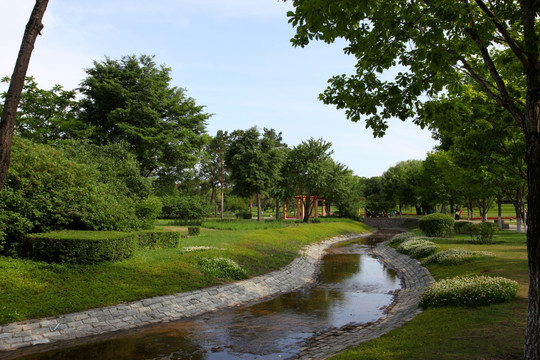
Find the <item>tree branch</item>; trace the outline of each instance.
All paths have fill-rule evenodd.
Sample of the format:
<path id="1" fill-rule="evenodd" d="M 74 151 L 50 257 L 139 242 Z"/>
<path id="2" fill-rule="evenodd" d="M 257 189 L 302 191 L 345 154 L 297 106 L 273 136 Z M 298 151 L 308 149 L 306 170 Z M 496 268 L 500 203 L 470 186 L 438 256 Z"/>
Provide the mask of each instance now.
<path id="1" fill-rule="evenodd" d="M 529 62 L 522 47 L 519 45 L 515 39 L 513 39 L 509 32 L 504 25 L 485 3 L 481 0 L 475 0 L 475 1 L 482 11 L 489 17 L 512 51 L 525 68 L 529 68 Z"/>

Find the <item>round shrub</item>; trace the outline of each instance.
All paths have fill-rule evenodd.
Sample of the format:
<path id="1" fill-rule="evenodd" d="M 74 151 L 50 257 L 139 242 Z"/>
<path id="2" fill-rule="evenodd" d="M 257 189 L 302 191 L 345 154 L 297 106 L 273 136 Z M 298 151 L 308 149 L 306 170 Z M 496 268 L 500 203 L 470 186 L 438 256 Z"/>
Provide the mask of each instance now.
<path id="1" fill-rule="evenodd" d="M 468 260 L 476 258 L 485 257 L 495 257 L 495 254 L 491 252 L 481 251 L 471 251 L 460 248 L 450 249 L 443 251 L 437 253 L 430 256 L 423 261 L 422 260 L 422 265 L 436 264 L 447 265 L 455 265 L 460 264 Z"/>
<path id="2" fill-rule="evenodd" d="M 435 243 L 427 240 L 417 238 L 413 238 L 404 242 L 397 247 L 397 251 L 398 251 L 411 257 L 416 259 L 428 256 L 433 254 L 437 251 L 438 247 Z"/>
<path id="3" fill-rule="evenodd" d="M 498 229 L 497 224 L 493 223 L 481 223 L 479 224 L 471 224 L 470 231 L 471 237 L 473 243 L 482 244 L 491 244 L 495 233 Z"/>
<path id="4" fill-rule="evenodd" d="M 437 213 L 424 216 L 424 217 L 419 220 L 419 226 L 420 230 L 430 237 L 443 237 L 447 236 L 451 234 L 454 228 L 454 218 L 448 215 Z"/>
<path id="5" fill-rule="evenodd" d="M 438 281 L 430 285 L 425 291 L 421 297 L 420 304 L 423 308 L 442 306 L 465 306 L 469 307 L 486 305 L 508 301 L 516 297 L 518 289 L 518 282 L 500 277 L 473 276 L 471 277 L 459 277 Z"/>
<path id="6" fill-rule="evenodd" d="M 246 279 L 248 276 L 246 270 L 241 267 L 235 262 L 228 258 L 220 257 L 218 258 L 202 258 L 199 262 L 200 267 L 207 275 L 214 276 L 220 278 L 232 280 L 237 280 Z"/>

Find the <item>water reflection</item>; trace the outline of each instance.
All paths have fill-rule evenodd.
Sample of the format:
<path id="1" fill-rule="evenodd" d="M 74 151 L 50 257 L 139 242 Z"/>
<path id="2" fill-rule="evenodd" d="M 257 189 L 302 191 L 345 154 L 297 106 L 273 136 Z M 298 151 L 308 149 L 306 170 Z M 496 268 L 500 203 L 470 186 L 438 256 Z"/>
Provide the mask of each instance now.
<path id="1" fill-rule="evenodd" d="M 188 359 L 192 360 L 237 359 L 276 359 L 280 356 L 284 358 L 295 355 L 305 339 L 320 331 L 333 327 L 340 327 L 349 323 L 363 323 L 377 320 L 384 314 L 384 310 L 393 300 L 392 292 L 399 288 L 399 281 L 394 272 L 384 267 L 379 261 L 368 254 L 369 246 L 364 239 L 363 243 L 354 243 L 334 248 L 325 256 L 316 286 L 280 296 L 265 302 L 241 308 L 219 311 L 196 318 L 143 329 L 113 339 L 19 358 L 28 360 L 71 359 L 111 359 Z"/>

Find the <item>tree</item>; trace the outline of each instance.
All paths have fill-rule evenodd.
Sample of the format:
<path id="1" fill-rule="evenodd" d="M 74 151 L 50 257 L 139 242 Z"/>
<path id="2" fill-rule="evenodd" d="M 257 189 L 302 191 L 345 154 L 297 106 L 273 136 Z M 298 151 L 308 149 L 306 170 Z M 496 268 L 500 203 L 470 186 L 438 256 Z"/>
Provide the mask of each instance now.
<path id="1" fill-rule="evenodd" d="M 33 77 L 27 77 L 23 89 L 16 118 L 15 127 L 15 133 L 20 136 L 41 143 L 53 142 L 64 139 L 84 138 L 87 130 L 85 124 L 77 118 L 78 102 L 76 99 L 77 92 L 74 90 L 64 90 L 61 85 L 56 85 L 49 90 L 39 88 Z M 9 78 L 5 77 L 2 81 L 9 82 Z M 0 96 L 5 98 L 6 93 Z"/>
<path id="2" fill-rule="evenodd" d="M 398 203 L 399 213 L 402 214 L 402 206 L 407 205 L 414 206 L 418 204 L 417 199 L 418 197 L 414 188 L 414 181 L 412 176 L 412 172 L 415 167 L 421 166 L 422 162 L 418 160 L 406 160 L 408 161 L 403 161 L 390 168 L 382 175 L 384 182 L 384 190 L 388 198 L 393 199 L 394 203 Z"/>
<path id="3" fill-rule="evenodd" d="M 261 195 L 269 191 L 271 187 L 276 181 L 280 164 L 279 159 L 279 154 L 276 148 L 276 144 L 275 131 L 266 129 L 265 128 L 262 137 L 256 126 L 246 130 L 237 130 L 231 133 L 230 144 L 225 155 L 225 163 L 230 172 L 230 179 L 233 185 L 233 189 L 236 194 L 244 197 L 257 196 L 258 216 L 258 221 L 262 221 L 261 214 Z"/>
<path id="4" fill-rule="evenodd" d="M 301 196 L 302 202 L 304 209 L 304 216 L 303 221 L 308 222 L 310 217 L 313 205 L 312 196 L 324 196 L 323 192 L 330 179 L 333 162 L 331 156 L 331 143 L 324 141 L 322 138 L 317 140 L 311 139 L 302 142 L 287 153 L 282 169 L 282 178 L 283 188 L 286 189 L 286 197 L 290 198 L 297 195 Z"/>
<path id="5" fill-rule="evenodd" d="M 218 208 L 217 199 L 218 184 L 220 191 L 220 217 L 223 218 L 224 214 L 224 192 L 225 180 L 228 176 L 225 166 L 225 155 L 228 145 L 228 132 L 226 131 L 219 130 L 213 138 L 205 145 L 203 158 L 201 162 L 201 170 L 204 178 L 211 184 L 211 198 L 210 202 L 214 204 L 214 212 L 216 217 Z"/>
<path id="6" fill-rule="evenodd" d="M 540 74 L 538 20 L 540 4 L 537 0 L 504 1 L 464 0 L 442 0 L 403 2 L 391 0 L 363 1 L 342 0 L 329 2 L 310 0 L 292 0 L 295 10 L 289 13 L 290 21 L 298 29 L 292 44 L 303 47 L 315 38 L 330 43 L 341 37 L 348 43 L 344 50 L 357 58 L 356 73 L 351 76 L 337 76 L 330 80 L 330 87 L 320 96 L 323 101 L 345 109 L 348 117 L 353 121 L 359 121 L 362 115 L 367 115 L 366 125 L 372 128 L 376 136 L 382 136 L 392 116 L 404 120 L 414 117 L 417 124 L 425 125 L 417 115 L 422 108 L 421 96 L 435 98 L 445 91 L 463 93 L 463 85 L 474 83 L 491 99 L 510 114 L 525 136 L 526 144 L 525 158 L 528 174 L 529 227 L 527 233 L 527 242 L 529 269 L 529 313 L 526 334 L 524 355 L 526 359 L 540 359 L 540 133 Z M 393 80 L 383 79 L 376 75 L 391 70 L 399 71 Z"/>
<path id="7" fill-rule="evenodd" d="M 48 0 L 37 0 L 24 33 L 22 42 L 8 90 L 5 97 L 5 101 L 0 120 L 0 190 L 3 188 L 9 167 L 12 142 L 16 116 L 21 94 L 34 45 L 37 37 L 43 28 L 42 20 L 48 4 Z"/>
<path id="8" fill-rule="evenodd" d="M 81 118 L 93 129 L 90 138 L 93 142 L 100 144 L 127 142 L 141 165 L 141 174 L 147 177 L 151 176 L 169 177 L 174 179 L 180 177 L 185 170 L 191 168 L 196 164 L 203 145 L 206 121 L 211 115 L 202 112 L 204 107 L 196 105 L 195 100 L 185 95 L 185 90 L 171 86 L 170 68 L 163 66 L 156 66 L 152 56 L 143 55 L 138 58 L 134 56 L 125 56 L 118 60 L 107 58 L 102 62 L 94 62 L 94 67 L 86 70 L 88 77 L 82 81 L 81 92 L 84 96 L 81 102 Z"/>

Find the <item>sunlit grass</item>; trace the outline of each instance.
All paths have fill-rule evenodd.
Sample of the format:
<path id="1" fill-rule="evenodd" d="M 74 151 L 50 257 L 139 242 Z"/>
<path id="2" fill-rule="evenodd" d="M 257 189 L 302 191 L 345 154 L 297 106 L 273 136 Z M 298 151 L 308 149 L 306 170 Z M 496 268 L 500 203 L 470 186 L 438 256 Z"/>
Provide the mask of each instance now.
<path id="1" fill-rule="evenodd" d="M 92 265 L 62 265 L 26 260 L 0 257 L 0 323 L 4 323 L 67 313 L 155 296 L 188 291 L 222 283 L 227 280 L 215 276 L 207 277 L 201 270 L 200 263 L 202 258 L 228 258 L 236 262 L 252 277 L 275 270 L 291 262 L 301 247 L 307 244 L 342 234 L 366 232 L 367 227 L 360 223 L 346 220 L 336 223 L 303 225 L 273 229 L 245 230 L 217 230 L 202 228 L 201 235 L 192 237 L 182 237 L 178 248 L 138 251 L 132 258 L 118 262 Z M 209 247 L 200 251 L 186 252 L 180 249 L 193 246 Z M 186 236 L 187 231 L 180 230 Z"/>

